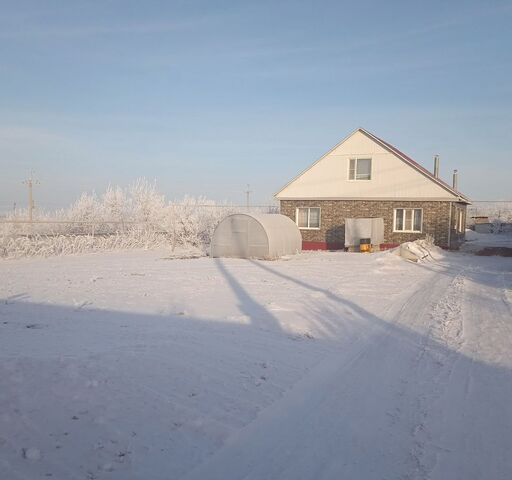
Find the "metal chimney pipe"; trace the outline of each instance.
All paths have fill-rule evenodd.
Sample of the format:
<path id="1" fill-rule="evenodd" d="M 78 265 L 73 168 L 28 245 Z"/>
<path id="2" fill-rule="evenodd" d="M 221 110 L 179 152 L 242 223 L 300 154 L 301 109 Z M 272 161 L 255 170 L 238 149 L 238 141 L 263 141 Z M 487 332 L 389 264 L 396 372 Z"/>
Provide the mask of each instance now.
<path id="1" fill-rule="evenodd" d="M 458 189 L 458 171 L 456 168 L 453 172 L 453 189 L 456 190 Z"/>
<path id="2" fill-rule="evenodd" d="M 434 176 L 437 178 L 439 178 L 439 155 L 435 155 L 434 158 Z"/>

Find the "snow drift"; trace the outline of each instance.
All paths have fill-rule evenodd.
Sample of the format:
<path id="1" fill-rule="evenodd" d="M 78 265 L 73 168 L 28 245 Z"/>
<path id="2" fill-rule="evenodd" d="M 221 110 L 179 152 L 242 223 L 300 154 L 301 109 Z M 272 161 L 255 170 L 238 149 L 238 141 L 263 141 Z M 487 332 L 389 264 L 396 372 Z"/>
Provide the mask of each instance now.
<path id="1" fill-rule="evenodd" d="M 400 245 L 396 250 L 399 255 L 403 258 L 410 261 L 415 262 L 432 261 L 437 259 L 433 256 L 442 256 L 442 250 L 435 245 L 432 238 L 427 238 L 410 242 L 406 242 Z"/>

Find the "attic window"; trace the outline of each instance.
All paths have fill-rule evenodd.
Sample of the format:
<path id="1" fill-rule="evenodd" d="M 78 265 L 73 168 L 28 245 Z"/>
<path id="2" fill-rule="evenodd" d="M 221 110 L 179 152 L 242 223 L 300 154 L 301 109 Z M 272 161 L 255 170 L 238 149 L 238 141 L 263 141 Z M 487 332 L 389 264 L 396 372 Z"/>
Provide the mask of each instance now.
<path id="1" fill-rule="evenodd" d="M 349 180 L 371 180 L 371 158 L 351 158 L 349 161 Z"/>

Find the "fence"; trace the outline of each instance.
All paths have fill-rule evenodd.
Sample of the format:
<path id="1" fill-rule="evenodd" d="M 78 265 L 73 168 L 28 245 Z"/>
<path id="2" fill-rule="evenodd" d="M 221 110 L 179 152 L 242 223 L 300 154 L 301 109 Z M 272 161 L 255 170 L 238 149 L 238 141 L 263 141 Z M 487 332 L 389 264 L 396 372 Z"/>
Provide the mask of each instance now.
<path id="1" fill-rule="evenodd" d="M 174 250 L 177 245 L 190 246 L 203 249 L 209 244 L 214 230 L 219 221 L 228 214 L 244 212 L 263 213 L 278 213 L 278 207 L 272 205 L 246 206 L 232 205 L 170 204 L 160 210 L 148 212 L 145 219 L 121 219 L 101 218 L 101 214 L 87 220 L 75 219 L 37 218 L 31 221 L 26 219 L 15 218 L 0 220 L 0 257 L 9 258 L 28 256 L 47 256 L 74 253 L 81 253 L 99 250 L 112 249 L 147 248 L 166 246 Z"/>
<path id="2" fill-rule="evenodd" d="M 148 222 L 104 220 L 88 221 L 60 220 L 17 220 L 0 220 L 0 236 L 32 237 L 33 236 L 47 236 L 47 237 L 68 235 L 73 236 L 107 236 L 112 235 L 125 234 L 135 229 L 144 230 L 151 230 L 157 233 L 167 233 L 164 227 Z"/>
<path id="3" fill-rule="evenodd" d="M 160 233 L 167 233 L 171 230 L 176 229 L 176 223 L 184 224 L 185 216 L 189 222 L 195 213 L 197 222 L 201 219 L 204 223 L 216 223 L 225 216 L 234 213 L 248 212 L 253 213 L 278 213 L 280 208 L 275 205 L 256 205 L 248 207 L 240 205 L 180 204 L 173 204 L 166 208 L 158 218 L 147 218 L 146 220 L 112 219 L 98 217 L 87 220 L 42 218 L 30 220 L 16 217 L 0 219 L 0 236 L 12 235 L 29 237 L 36 235 L 54 236 L 61 235 L 82 235 L 101 236 L 122 234 L 135 229 L 151 230 Z"/>
<path id="4" fill-rule="evenodd" d="M 512 223 L 512 201 L 475 201 L 470 205 L 468 206 L 467 213 L 467 224 L 472 226 L 475 222 L 473 217 L 488 217 L 490 223 Z"/>

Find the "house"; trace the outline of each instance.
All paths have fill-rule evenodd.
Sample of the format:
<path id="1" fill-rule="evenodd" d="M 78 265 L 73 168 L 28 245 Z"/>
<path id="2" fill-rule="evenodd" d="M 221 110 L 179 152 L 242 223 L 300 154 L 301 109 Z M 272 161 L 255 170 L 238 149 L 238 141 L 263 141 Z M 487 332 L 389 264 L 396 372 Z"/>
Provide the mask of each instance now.
<path id="1" fill-rule="evenodd" d="M 470 200 L 457 190 L 457 172 L 454 170 L 454 184 L 450 186 L 439 178 L 439 162 L 436 156 L 433 174 L 393 146 L 360 127 L 281 189 L 275 196 L 280 202 L 280 211 L 297 223 L 301 232 L 304 249 L 340 249 L 345 247 L 345 219 L 364 218 L 382 218 L 384 223 L 384 240 L 379 247 L 389 248 L 404 242 L 432 236 L 436 244 L 444 248 L 457 248 L 465 239 L 466 208 Z"/>
<path id="2" fill-rule="evenodd" d="M 474 227 L 474 231 L 478 233 L 493 233 L 494 229 L 493 230 L 494 224 L 492 223 L 484 223 L 480 222 L 482 223 L 475 223 Z"/>
<path id="3" fill-rule="evenodd" d="M 473 221 L 473 225 L 469 228 L 473 228 L 474 231 L 478 233 L 492 233 L 493 231 L 493 223 L 489 221 L 489 217 L 487 216 L 472 216 L 471 218 Z"/>

